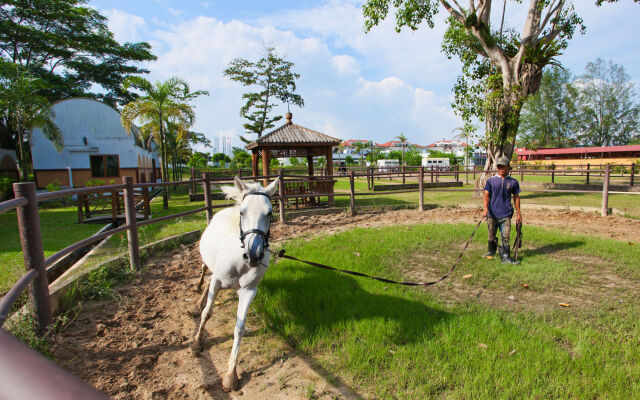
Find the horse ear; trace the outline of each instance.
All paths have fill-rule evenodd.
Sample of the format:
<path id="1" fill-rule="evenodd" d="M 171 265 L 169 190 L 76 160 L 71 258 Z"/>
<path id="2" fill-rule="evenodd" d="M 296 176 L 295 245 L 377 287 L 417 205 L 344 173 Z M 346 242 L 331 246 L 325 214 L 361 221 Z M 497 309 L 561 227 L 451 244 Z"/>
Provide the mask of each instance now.
<path id="1" fill-rule="evenodd" d="M 238 176 L 235 176 L 234 181 L 235 187 L 242 192 L 246 191 L 246 186 Z"/>
<path id="2" fill-rule="evenodd" d="M 268 185 L 265 189 L 268 195 L 271 196 L 275 193 L 278 184 L 278 180 L 274 180 L 271 184 Z"/>

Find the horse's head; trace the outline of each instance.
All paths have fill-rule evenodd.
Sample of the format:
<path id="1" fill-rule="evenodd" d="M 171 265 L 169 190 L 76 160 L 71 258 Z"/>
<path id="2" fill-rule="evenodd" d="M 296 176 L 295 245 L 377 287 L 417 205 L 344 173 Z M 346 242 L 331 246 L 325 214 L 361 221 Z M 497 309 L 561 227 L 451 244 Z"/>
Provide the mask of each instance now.
<path id="1" fill-rule="evenodd" d="M 263 259 L 268 243 L 272 211 L 270 196 L 274 194 L 277 186 L 277 181 L 273 182 L 265 188 L 258 183 L 249 183 L 241 181 L 237 176 L 234 181 L 234 187 L 227 186 L 222 188 L 229 198 L 235 199 L 239 207 L 239 217 L 240 237 L 241 245 L 244 249 L 243 258 L 253 266 L 257 266 Z"/>

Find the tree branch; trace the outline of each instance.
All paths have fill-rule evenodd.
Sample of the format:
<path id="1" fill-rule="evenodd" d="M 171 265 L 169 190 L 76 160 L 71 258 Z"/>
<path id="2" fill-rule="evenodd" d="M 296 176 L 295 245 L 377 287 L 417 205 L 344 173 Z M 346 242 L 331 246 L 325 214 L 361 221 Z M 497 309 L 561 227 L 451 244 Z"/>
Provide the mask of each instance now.
<path id="1" fill-rule="evenodd" d="M 465 21 L 465 18 L 462 12 L 462 9 L 456 1 L 456 5 L 461 9 L 461 11 L 457 11 L 447 0 L 440 0 L 442 5 L 443 5 L 448 12 L 460 23 L 464 25 Z"/>

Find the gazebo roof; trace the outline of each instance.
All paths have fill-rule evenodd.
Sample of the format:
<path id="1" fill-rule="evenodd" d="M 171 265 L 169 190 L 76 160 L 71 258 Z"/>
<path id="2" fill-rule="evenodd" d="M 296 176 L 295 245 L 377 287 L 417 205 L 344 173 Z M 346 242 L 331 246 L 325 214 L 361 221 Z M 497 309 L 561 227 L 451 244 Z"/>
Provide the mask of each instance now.
<path id="1" fill-rule="evenodd" d="M 290 116 L 287 116 L 288 122 L 245 146 L 248 150 L 264 147 L 289 147 L 324 146 L 338 146 L 341 142 L 341 140 L 296 124 L 291 123 Z"/>

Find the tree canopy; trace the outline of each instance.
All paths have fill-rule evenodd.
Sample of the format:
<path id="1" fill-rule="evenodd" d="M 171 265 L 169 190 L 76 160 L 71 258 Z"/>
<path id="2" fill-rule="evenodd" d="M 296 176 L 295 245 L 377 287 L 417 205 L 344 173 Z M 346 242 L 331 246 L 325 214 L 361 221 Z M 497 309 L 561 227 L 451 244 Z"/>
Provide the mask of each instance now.
<path id="1" fill-rule="evenodd" d="M 87 6 L 87 0 L 5 0 L 0 3 L 0 57 L 13 63 L 21 65 L 32 74 L 48 83 L 47 87 L 42 89 L 41 94 L 47 96 L 51 101 L 70 96 L 91 96 L 113 106 L 123 105 L 133 100 L 135 95 L 121 86 L 125 76 L 147 73 L 147 69 L 136 67 L 135 62 L 156 60 L 148 43 L 118 43 L 107 27 L 105 17 L 94 8 Z"/>
<path id="2" fill-rule="evenodd" d="M 386 18 L 393 6 L 397 31 L 405 27 L 415 30 L 423 23 L 434 28 L 434 17 L 442 7 L 449 15 L 448 21 L 449 29 L 444 38 L 443 47 L 447 55 L 459 57 L 463 65 L 463 77 L 458 80 L 456 91 L 457 109 L 462 109 L 461 114 L 467 123 L 473 115 L 481 117 L 485 123 L 485 133 L 484 144 L 487 149 L 486 174 L 480 176 L 477 185 L 482 186 L 497 157 L 504 156 L 511 158 L 514 149 L 521 108 L 526 98 L 538 91 L 543 68 L 553 62 L 554 58 L 565 48 L 577 29 L 584 31 L 582 21 L 577 15 L 571 2 L 562 0 L 530 0 L 526 10 L 526 18 L 519 35 L 514 28 L 501 26 L 497 29 L 491 26 L 491 12 L 497 9 L 491 0 L 472 0 L 467 3 L 468 8 L 464 8 L 458 1 L 438 0 L 369 0 L 364 4 L 365 30 L 370 30 Z"/>
<path id="3" fill-rule="evenodd" d="M 544 147 L 568 147 L 576 145 L 576 111 L 574 90 L 572 86 L 572 75 L 570 71 L 555 67 L 544 71 L 539 91 L 528 99 L 523 107 L 518 134 L 519 145 L 532 149 Z"/>
<path id="4" fill-rule="evenodd" d="M 270 113 L 275 105 L 277 100 L 283 103 L 292 104 L 303 107 L 305 102 L 300 95 L 296 94 L 296 81 L 301 76 L 291 71 L 295 64 L 279 56 L 274 47 L 269 47 L 258 61 L 254 62 L 241 58 L 234 59 L 223 73 L 233 80 L 239 82 L 248 87 L 257 88 L 257 91 L 243 94 L 242 98 L 247 101 L 240 111 L 240 115 L 248 121 L 243 126 L 249 134 L 256 134 L 259 138 L 265 130 L 273 127 L 275 122 L 279 121 L 283 116 L 270 116 Z M 250 140 L 241 136 L 240 138 L 245 142 L 250 142 Z"/>

